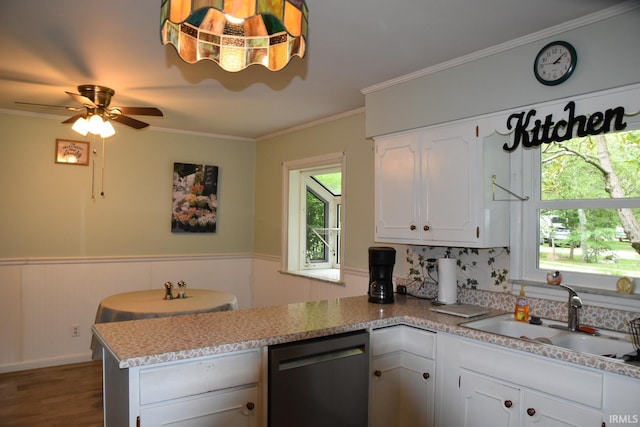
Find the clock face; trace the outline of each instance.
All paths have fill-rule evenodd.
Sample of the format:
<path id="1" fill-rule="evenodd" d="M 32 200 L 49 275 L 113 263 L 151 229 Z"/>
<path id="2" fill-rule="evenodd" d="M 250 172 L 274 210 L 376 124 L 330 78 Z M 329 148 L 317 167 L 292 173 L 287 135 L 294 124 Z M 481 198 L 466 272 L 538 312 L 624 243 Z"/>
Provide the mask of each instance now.
<path id="1" fill-rule="evenodd" d="M 575 68 L 577 60 L 577 55 L 573 46 L 568 43 L 560 41 L 556 41 L 548 44 L 539 51 L 534 63 L 534 73 L 538 81 L 546 85 L 557 85 L 567 80 L 571 75 Z"/>

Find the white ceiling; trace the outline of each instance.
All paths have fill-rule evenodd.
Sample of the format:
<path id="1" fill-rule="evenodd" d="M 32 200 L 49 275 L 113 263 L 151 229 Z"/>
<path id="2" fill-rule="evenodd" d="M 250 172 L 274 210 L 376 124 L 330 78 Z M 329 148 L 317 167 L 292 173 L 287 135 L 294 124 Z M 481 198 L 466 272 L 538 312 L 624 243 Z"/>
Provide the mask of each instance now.
<path id="1" fill-rule="evenodd" d="M 165 118 L 137 117 L 157 127 L 249 138 L 257 138 L 309 122 L 364 107 L 362 89 L 439 64 L 623 3 L 619 0 L 351 0 L 307 0 L 310 21 L 307 56 L 303 59 L 295 58 L 282 71 L 272 72 L 256 65 L 237 73 L 226 72 L 210 61 L 188 64 L 182 61 L 171 46 L 162 46 L 160 39 L 160 0 L 1 0 L 0 8 L 0 108 L 70 116 L 65 110 L 17 106 L 15 101 L 74 106 L 74 102 L 64 91 L 75 91 L 78 84 L 96 84 L 110 87 L 117 91 L 111 106 L 156 106 L 164 112 Z"/>

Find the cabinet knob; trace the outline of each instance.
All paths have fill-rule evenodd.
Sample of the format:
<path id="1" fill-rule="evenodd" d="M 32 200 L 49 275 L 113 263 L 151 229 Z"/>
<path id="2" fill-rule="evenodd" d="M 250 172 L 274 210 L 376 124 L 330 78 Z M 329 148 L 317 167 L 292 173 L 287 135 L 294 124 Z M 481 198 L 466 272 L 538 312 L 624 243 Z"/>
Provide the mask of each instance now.
<path id="1" fill-rule="evenodd" d="M 410 230 L 414 231 L 416 228 L 416 226 L 412 224 L 411 226 L 410 224 Z"/>
<path id="2" fill-rule="evenodd" d="M 374 370 L 374 375 L 377 377 L 381 377 L 382 373 L 380 370 L 376 370 L 375 372 Z"/>
<path id="3" fill-rule="evenodd" d="M 427 225 L 424 225 L 423 228 L 424 231 L 429 231 L 430 229 L 431 228 Z"/>
<path id="4" fill-rule="evenodd" d="M 250 411 L 251 411 L 255 408 L 255 404 L 252 402 L 247 402 L 246 404 L 246 408 Z"/>
<path id="5" fill-rule="evenodd" d="M 534 408 L 528 408 L 527 411 L 526 411 L 529 416 L 534 416 L 536 412 Z"/>
<path id="6" fill-rule="evenodd" d="M 504 402 L 504 406 L 508 408 L 511 408 L 513 404 L 511 400 L 507 400 Z"/>
<path id="7" fill-rule="evenodd" d="M 423 379 L 427 380 L 428 379 L 430 378 L 430 374 L 427 372 L 426 372 L 422 374 Z"/>

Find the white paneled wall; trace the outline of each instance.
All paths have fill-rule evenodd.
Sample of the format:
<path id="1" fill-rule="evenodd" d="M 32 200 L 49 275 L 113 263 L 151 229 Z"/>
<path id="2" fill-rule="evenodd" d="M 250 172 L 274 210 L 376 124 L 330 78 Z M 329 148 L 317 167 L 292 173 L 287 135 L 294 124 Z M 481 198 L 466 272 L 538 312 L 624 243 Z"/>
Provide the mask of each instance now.
<path id="1" fill-rule="evenodd" d="M 211 255 L 213 256 L 139 257 L 99 258 L 79 259 L 6 260 L 0 263 L 0 349 L 0 372 L 6 372 L 90 360 L 91 329 L 100 300 L 115 293 L 156 288 L 164 291 L 163 282 L 184 280 L 191 288 L 216 289 L 231 292 L 237 296 L 240 309 L 252 306 L 250 287 L 251 281 L 251 257 L 247 255 Z M 71 328 L 74 323 L 80 326 L 80 337 L 71 337 Z"/>

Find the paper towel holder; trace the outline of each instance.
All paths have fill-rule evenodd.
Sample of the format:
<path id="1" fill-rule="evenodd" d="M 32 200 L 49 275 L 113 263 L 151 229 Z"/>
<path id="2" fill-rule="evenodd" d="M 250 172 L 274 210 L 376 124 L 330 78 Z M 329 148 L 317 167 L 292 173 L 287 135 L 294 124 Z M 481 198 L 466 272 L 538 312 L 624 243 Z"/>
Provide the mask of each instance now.
<path id="1" fill-rule="evenodd" d="M 523 197 L 500 185 L 496 182 L 497 179 L 496 175 L 492 175 L 492 200 L 495 201 L 527 201 L 529 200 L 529 196 L 527 196 Z M 497 187 L 505 191 L 516 198 L 517 199 L 496 199 L 495 196 L 495 188 Z"/>

